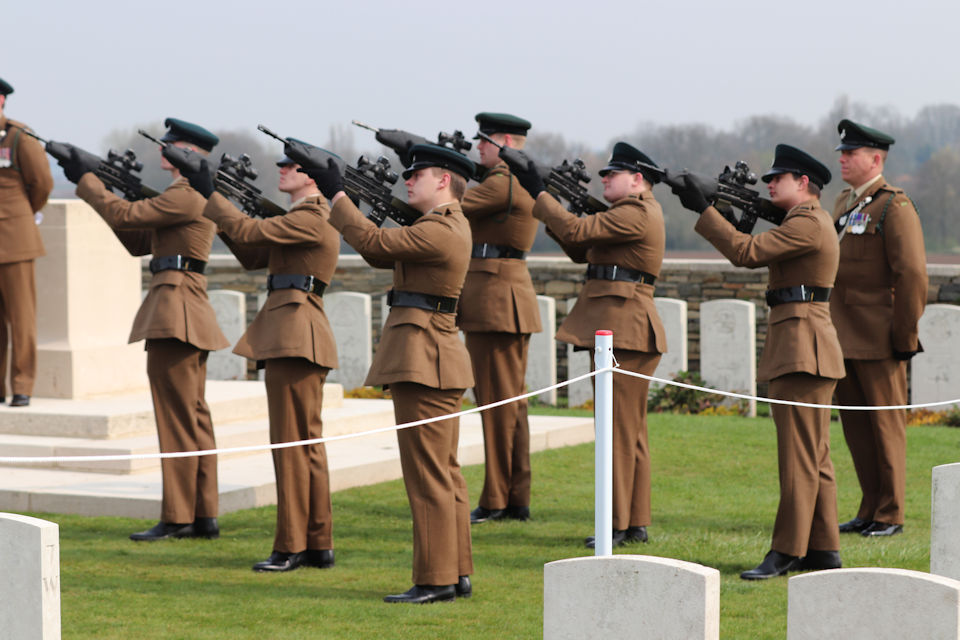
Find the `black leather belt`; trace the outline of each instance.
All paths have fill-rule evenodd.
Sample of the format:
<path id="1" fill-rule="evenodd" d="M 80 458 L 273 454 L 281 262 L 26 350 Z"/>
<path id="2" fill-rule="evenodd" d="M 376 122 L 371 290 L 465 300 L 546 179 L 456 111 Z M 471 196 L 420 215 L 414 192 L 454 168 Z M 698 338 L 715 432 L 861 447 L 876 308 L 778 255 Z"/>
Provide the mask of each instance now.
<path id="1" fill-rule="evenodd" d="M 456 298 L 437 296 L 428 294 L 391 289 L 387 294 L 387 303 L 389 306 L 412 307 L 444 313 L 455 313 L 458 299 Z"/>
<path id="2" fill-rule="evenodd" d="M 267 279 L 267 288 L 268 292 L 279 289 L 296 289 L 322 296 L 327 284 L 312 275 L 284 274 L 270 274 Z"/>
<path id="3" fill-rule="evenodd" d="M 646 272 L 627 268 L 616 265 L 605 265 L 589 264 L 587 270 L 587 279 L 601 279 L 605 280 L 634 282 L 640 284 L 654 284 L 656 280 L 656 276 Z"/>
<path id="4" fill-rule="evenodd" d="M 829 301 L 832 289 L 827 287 L 817 287 L 802 285 L 790 287 L 766 290 L 766 301 L 769 307 L 774 307 L 781 304 L 796 302 L 825 302 Z"/>
<path id="5" fill-rule="evenodd" d="M 189 271 L 203 275 L 207 262 L 177 254 L 179 255 L 155 257 L 150 261 L 149 266 L 151 273 L 156 273 L 167 270 L 172 270 Z"/>
<path id="6" fill-rule="evenodd" d="M 521 259 L 525 258 L 525 252 L 509 246 L 484 243 L 473 243 L 471 258 L 498 258 Z"/>

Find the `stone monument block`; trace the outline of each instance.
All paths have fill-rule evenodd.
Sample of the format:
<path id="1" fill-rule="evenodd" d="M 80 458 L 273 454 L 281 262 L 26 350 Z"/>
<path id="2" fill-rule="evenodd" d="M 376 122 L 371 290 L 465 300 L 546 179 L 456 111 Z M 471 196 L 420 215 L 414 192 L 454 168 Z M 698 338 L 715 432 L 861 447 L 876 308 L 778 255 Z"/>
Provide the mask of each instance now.
<path id="1" fill-rule="evenodd" d="M 324 309 L 336 340 L 339 366 L 331 372 L 328 381 L 341 383 L 346 392 L 362 386 L 372 362 L 372 300 L 369 294 L 350 292 L 337 292 L 324 296 Z"/>
<path id="2" fill-rule="evenodd" d="M 547 296 L 536 296 L 541 320 L 542 332 L 531 334 L 528 356 L 528 362 L 525 380 L 528 390 L 532 391 L 556 384 L 557 359 L 556 354 L 556 302 L 554 298 Z M 550 405 L 557 405 L 557 390 L 554 389 L 535 396 L 540 402 Z"/>
<path id="3" fill-rule="evenodd" d="M 233 348 L 246 330 L 246 296 L 241 292 L 223 289 L 208 291 L 208 296 L 215 313 L 217 322 L 227 339 L 231 343 L 229 347 L 216 351 L 210 352 L 207 363 L 207 378 L 213 380 L 245 380 L 247 376 L 247 358 L 231 353 Z"/>
<path id="4" fill-rule="evenodd" d="M 932 511 L 930 559 L 930 573 L 960 580 L 960 535 L 956 532 L 960 531 L 960 462 L 934 467 L 932 473 Z"/>
<path id="5" fill-rule="evenodd" d="M 0 513 L 0 585 L 0 637 L 21 640 L 58 640 L 61 636 L 59 546 L 58 524 L 44 520 L 10 513 Z"/>
<path id="6" fill-rule="evenodd" d="M 752 302 L 725 299 L 705 302 L 700 305 L 701 375 L 707 386 L 721 390 L 756 395 L 756 307 Z M 756 400 L 749 400 L 749 416 L 756 416 Z M 734 403 L 735 399 L 730 399 L 727 403 Z"/>
<path id="7" fill-rule="evenodd" d="M 567 380 L 575 378 L 590 372 L 592 363 L 593 352 L 589 350 L 583 350 L 575 351 L 573 345 L 566 344 L 567 366 Z M 593 399 L 593 379 L 586 379 L 567 386 L 568 405 L 570 408 L 580 406 Z M 565 301 L 567 315 L 571 312 L 578 298 L 570 298 Z"/>
<path id="8" fill-rule="evenodd" d="M 655 638 L 663 640 L 715 640 L 719 638 L 720 575 L 717 570 L 692 563 L 666 558 L 637 555 L 615 555 L 574 558 L 547 563 L 544 569 L 544 640 L 598 638 Z"/>
<path id="9" fill-rule="evenodd" d="M 947 304 L 933 304 L 927 306 L 918 324 L 919 337 L 926 350 L 916 355 L 911 362 L 911 404 L 918 404 L 960 398 L 960 307 Z M 942 406 L 934 410 L 943 410 L 950 407 Z"/>
<path id="10" fill-rule="evenodd" d="M 663 354 L 659 363 L 653 375 L 658 378 L 673 379 L 679 372 L 688 370 L 688 349 L 687 328 L 688 318 L 686 301 L 669 298 L 655 298 L 655 305 L 665 330 L 667 343 L 667 352 Z M 651 387 L 660 386 L 660 383 L 651 382 Z"/>
<path id="11" fill-rule="evenodd" d="M 879 568 L 856 568 L 813 572 L 789 578 L 788 586 L 787 640 L 902 640 L 908 638 L 960 639 L 960 581 L 910 570 Z"/>
<path id="12" fill-rule="evenodd" d="M 127 344 L 132 323 L 141 301 L 141 264 L 139 258 L 130 256 L 107 225 L 84 201 L 53 199 L 43 209 L 43 220 L 39 227 L 47 254 L 36 261 L 38 350 L 37 373 L 34 396 L 68 399 L 132 392 L 147 389 L 146 358 L 142 343 Z"/>

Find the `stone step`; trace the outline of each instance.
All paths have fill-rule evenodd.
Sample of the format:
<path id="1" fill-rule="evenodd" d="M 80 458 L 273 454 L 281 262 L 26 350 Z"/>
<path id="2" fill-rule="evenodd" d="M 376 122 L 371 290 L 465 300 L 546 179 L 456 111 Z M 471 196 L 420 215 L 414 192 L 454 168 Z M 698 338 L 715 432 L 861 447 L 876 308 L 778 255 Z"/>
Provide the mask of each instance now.
<path id="1" fill-rule="evenodd" d="M 111 440 L 0 434 L 0 450 L 6 456 L 40 457 L 64 456 L 134 455 L 155 453 L 159 450 L 155 430 L 151 434 Z M 336 407 L 323 408 L 324 436 L 331 436 L 360 432 L 392 425 L 394 421 L 392 402 L 388 400 L 368 399 L 351 399 Z M 84 460 L 41 463 L 30 463 L 22 465 L 7 463 L 0 466 L 23 466 L 36 469 L 43 468 L 99 473 L 128 474 L 159 470 L 161 460 L 154 458 L 97 462 Z M 252 420 L 222 424 L 213 423 L 218 448 L 230 448 L 269 444 L 269 429 L 267 416 Z M 237 452 L 222 455 L 223 459 L 253 455 L 257 452 Z"/>
<path id="2" fill-rule="evenodd" d="M 131 475 L 26 468 L 5 468 L 0 486 L 0 510 L 12 512 L 39 512 L 66 513 L 90 516 L 112 516 L 156 519 L 159 515 L 161 499 L 161 479 L 159 469 Z M 392 431 L 327 443 L 327 451 L 333 491 L 376 483 L 401 477 L 396 437 Z M 270 453 L 264 452 L 247 456 L 222 460 L 219 465 L 220 512 L 224 513 L 276 503 L 274 472 Z M 530 416 L 531 452 L 593 441 L 594 433 L 592 418 Z M 461 419 L 459 461 L 465 465 L 483 463 L 484 457 L 480 415 L 472 414 Z M 475 504 L 481 487 L 470 486 L 471 504 Z"/>
<path id="3" fill-rule="evenodd" d="M 140 392 L 84 399 L 64 399 L 33 397 L 29 407 L 13 408 L 0 403 L 0 433 L 5 434 L 109 440 L 155 435 L 155 423 L 149 391 Z M 248 420 L 267 416 L 267 402 L 263 383 L 258 381 L 223 381 L 207 380 L 206 385 L 206 399 L 215 425 Z M 343 399 L 343 386 L 328 383 L 324 388 L 324 408 L 341 406 Z"/>

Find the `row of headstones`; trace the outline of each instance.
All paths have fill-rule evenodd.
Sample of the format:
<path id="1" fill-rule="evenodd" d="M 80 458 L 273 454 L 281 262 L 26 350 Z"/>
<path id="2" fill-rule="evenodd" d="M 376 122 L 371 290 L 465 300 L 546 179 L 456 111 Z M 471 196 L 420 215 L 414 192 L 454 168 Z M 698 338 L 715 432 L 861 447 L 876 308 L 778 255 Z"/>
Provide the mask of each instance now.
<path id="1" fill-rule="evenodd" d="M 960 535 L 960 463 L 935 467 L 933 473 L 931 573 L 885 568 L 840 569 L 794 576 L 788 582 L 787 638 L 797 640 L 915 638 L 960 639 Z M 619 555 L 570 559 L 547 563 L 544 573 L 544 638 L 639 637 L 685 640 L 719 639 L 720 575 L 716 569 L 678 560 L 646 556 Z M 0 637 L 27 640 L 60 639 L 60 585 L 58 528 L 55 523 L 16 514 L 0 515 Z"/>
<path id="2" fill-rule="evenodd" d="M 756 396 L 756 306 L 752 302 L 725 299 L 705 302 L 700 305 L 700 375 L 709 387 Z M 960 380 L 960 341 L 952 338 L 960 333 L 960 306 L 937 304 L 928 306 L 920 322 L 921 342 L 937 349 L 919 354 L 912 362 L 911 402 L 916 403 L 953 399 Z M 339 292 L 324 296 L 324 308 L 336 338 L 340 367 L 331 373 L 329 381 L 341 383 L 346 390 L 361 387 L 372 360 L 372 296 L 363 293 Z M 543 330 L 531 337 L 526 380 L 529 389 L 543 389 L 557 383 L 556 318 L 556 299 L 546 296 L 537 296 Z M 658 378 L 671 379 L 679 372 L 687 370 L 688 319 L 687 302 L 678 299 L 656 298 L 655 303 L 665 329 L 668 348 L 654 374 Z M 246 328 L 246 300 L 243 293 L 227 290 L 213 290 L 209 295 L 221 327 L 229 340 L 235 344 Z M 226 349 L 210 354 L 207 373 L 212 380 L 246 379 L 247 361 Z M 591 366 L 591 351 L 577 351 L 567 345 L 568 380 L 588 373 Z M 568 406 L 579 406 L 592 398 L 592 382 L 588 379 L 568 385 Z M 537 398 L 545 404 L 557 404 L 557 390 L 550 390 Z M 756 402 L 748 400 L 749 415 L 756 415 Z M 381 296 L 382 318 L 386 318 L 385 296 Z M 565 302 L 568 314 L 576 299 L 570 299 Z M 266 297 L 263 293 L 258 301 L 261 307 Z"/>

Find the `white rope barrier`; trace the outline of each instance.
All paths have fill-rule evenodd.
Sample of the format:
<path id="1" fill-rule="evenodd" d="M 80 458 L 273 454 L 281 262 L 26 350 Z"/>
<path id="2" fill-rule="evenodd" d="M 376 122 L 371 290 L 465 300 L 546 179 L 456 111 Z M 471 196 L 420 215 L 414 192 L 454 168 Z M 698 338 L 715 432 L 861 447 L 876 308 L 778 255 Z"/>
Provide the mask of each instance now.
<path id="1" fill-rule="evenodd" d="M 18 464 L 64 462 L 97 462 L 179 458 L 272 450 L 317 444 L 362 437 L 409 428 L 480 412 L 519 400 L 528 398 L 581 381 L 609 371 L 651 381 L 733 398 L 793 406 L 860 411 L 868 411 L 927 408 L 955 404 L 960 404 L 960 398 L 951 400 L 908 405 L 848 406 L 836 405 L 824 405 L 768 398 L 708 388 L 623 370 L 616 365 L 612 367 L 596 369 L 592 372 L 537 390 L 499 401 L 451 414 L 361 432 L 289 442 L 194 451 L 158 453 L 101 455 L 87 456 L 0 456 L 0 463 L 14 463 Z"/>

